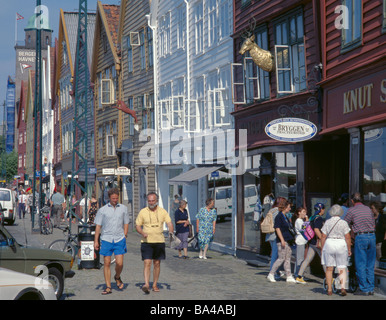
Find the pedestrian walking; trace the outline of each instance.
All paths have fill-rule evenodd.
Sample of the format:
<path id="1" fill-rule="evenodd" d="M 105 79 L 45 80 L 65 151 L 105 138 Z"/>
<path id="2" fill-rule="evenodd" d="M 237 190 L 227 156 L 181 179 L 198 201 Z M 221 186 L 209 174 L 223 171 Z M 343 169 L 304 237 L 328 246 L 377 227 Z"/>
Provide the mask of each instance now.
<path id="1" fill-rule="evenodd" d="M 278 257 L 268 275 L 267 279 L 271 282 L 276 282 L 274 276 L 279 267 L 284 263 L 284 268 L 286 275 L 286 281 L 290 283 L 295 283 L 295 280 L 292 275 L 291 270 L 291 261 L 292 249 L 291 247 L 294 243 L 294 236 L 291 231 L 292 227 L 291 223 L 285 215 L 291 210 L 291 206 L 287 199 L 283 198 L 279 200 L 278 207 L 279 212 L 275 219 L 274 227 L 276 232 L 277 237 L 276 241 L 278 246 Z"/>
<path id="2" fill-rule="evenodd" d="M 87 213 L 88 219 L 88 224 L 94 224 L 95 217 L 99 208 L 97 199 L 95 193 L 93 193 L 90 201 L 90 205 L 88 208 L 88 215 Z"/>
<path id="3" fill-rule="evenodd" d="M 100 247 L 100 253 L 104 258 L 104 275 L 106 287 L 102 294 L 103 295 L 112 294 L 111 283 L 111 272 L 110 267 L 112 254 L 115 255 L 116 262 L 114 279 L 119 290 L 124 289 L 124 284 L 121 279 L 121 275 L 123 268 L 123 255 L 127 252 L 126 239 L 129 228 L 130 218 L 128 212 L 127 207 L 119 203 L 119 188 L 113 188 L 108 191 L 109 203 L 99 209 L 95 218 L 96 230 L 95 228 L 94 246 L 97 251 Z M 99 245 L 99 235 L 101 243 Z"/>
<path id="4" fill-rule="evenodd" d="M 207 259 L 207 252 L 210 242 L 212 242 L 214 237 L 217 217 L 216 209 L 214 209 L 214 201 L 211 197 L 206 200 L 206 206 L 200 209 L 196 217 L 196 225 L 198 236 L 198 241 L 200 249 L 199 258 L 202 259 Z"/>
<path id="5" fill-rule="evenodd" d="M 276 232 L 274 231 L 273 232 L 267 233 L 265 239 L 265 241 L 269 242 L 271 247 L 271 254 L 270 269 L 271 271 L 274 264 L 278 257 L 278 248 L 276 240 Z M 268 220 L 272 221 L 272 229 L 274 230 L 274 222 L 276 217 L 279 212 L 278 205 L 279 202 L 282 197 L 277 197 L 274 201 L 272 207 L 267 214 L 265 218 L 266 220 L 268 216 Z M 280 274 L 275 274 L 275 279 L 280 278 Z"/>
<path id="6" fill-rule="evenodd" d="M 302 284 L 307 284 L 303 277 L 303 275 L 306 269 L 312 261 L 316 252 L 321 258 L 321 239 L 322 235 L 321 230 L 323 226 L 324 222 L 322 216 L 325 212 L 325 208 L 324 204 L 320 203 L 316 203 L 314 207 L 314 215 L 311 216 L 309 220 L 311 226 L 314 231 L 315 235 L 309 242 L 309 246 L 308 248 L 306 257 L 302 263 L 297 277 L 295 282 Z"/>
<path id="7" fill-rule="evenodd" d="M 346 288 L 348 258 L 351 254 L 351 240 L 350 229 L 346 221 L 341 219 L 341 217 L 344 213 L 343 208 L 339 205 L 333 205 L 330 210 L 330 219 L 326 221 L 321 230 L 322 234 L 321 244 L 322 248 L 322 255 L 321 262 L 326 268 L 326 280 L 328 289 L 327 294 L 332 296 L 332 289 L 333 273 L 335 266 L 338 270 L 341 287 L 341 296 L 347 296 Z"/>
<path id="8" fill-rule="evenodd" d="M 171 223 L 171 219 L 167 211 L 158 205 L 158 194 L 152 192 L 147 195 L 148 206 L 142 209 L 139 213 L 136 220 L 136 229 L 139 234 L 142 235 L 141 244 L 141 255 L 144 262 L 144 278 L 145 282 L 141 290 L 147 294 L 150 294 L 150 280 L 151 266 L 153 262 L 153 281 L 152 290 L 155 292 L 159 292 L 158 283 L 160 272 L 160 268 L 161 260 L 165 260 L 165 237 L 163 233 L 163 226 L 166 222 L 170 233 L 174 232 L 173 224 Z"/>
<path id="9" fill-rule="evenodd" d="M 21 189 L 20 192 L 19 198 L 19 202 L 18 211 L 19 218 L 20 220 L 22 215 L 23 219 L 25 218 L 26 206 L 28 198 L 23 189 Z"/>
<path id="10" fill-rule="evenodd" d="M 306 246 L 308 242 L 301 233 L 303 224 L 306 221 L 308 221 L 308 218 L 306 208 L 302 207 L 299 207 L 295 212 L 293 218 L 294 223 L 294 227 L 297 233 L 297 235 L 295 239 L 296 247 L 296 261 L 294 273 L 295 277 L 297 277 L 301 264 L 304 260 L 305 256 L 305 252 Z"/>
<path id="11" fill-rule="evenodd" d="M 183 258 L 187 259 L 188 257 L 188 251 L 187 253 L 188 243 L 189 227 L 190 223 L 187 208 L 186 210 L 187 202 L 184 200 L 180 200 L 179 203 L 179 208 L 175 211 L 175 215 L 176 235 L 181 241 L 179 245 L 175 248 L 178 250 L 178 254 L 179 258 L 182 258 L 182 249 L 184 253 L 184 254 Z"/>
<path id="12" fill-rule="evenodd" d="M 358 192 L 352 195 L 351 200 L 353 206 L 348 211 L 344 220 L 348 222 L 349 226 L 351 226 L 355 236 L 354 249 L 354 257 L 357 277 L 359 284 L 359 289 L 353 294 L 358 295 L 364 295 L 366 296 L 374 293 L 374 284 L 375 280 L 374 275 L 374 271 L 376 256 L 375 218 L 374 220 L 374 215 L 370 208 L 364 205 L 361 194 Z"/>
<path id="13" fill-rule="evenodd" d="M 54 226 L 55 227 L 61 226 L 60 225 L 61 220 L 64 216 L 64 212 L 66 207 L 65 197 L 61 194 L 61 187 L 57 187 L 55 192 L 51 197 L 51 202 L 50 200 L 51 208 L 51 216 L 53 220 Z"/>

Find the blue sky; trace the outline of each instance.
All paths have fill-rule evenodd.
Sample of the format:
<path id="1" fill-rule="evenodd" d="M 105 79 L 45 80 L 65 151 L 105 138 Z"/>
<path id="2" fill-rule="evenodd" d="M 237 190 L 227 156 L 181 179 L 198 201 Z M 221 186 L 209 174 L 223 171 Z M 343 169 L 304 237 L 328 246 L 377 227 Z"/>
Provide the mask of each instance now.
<path id="1" fill-rule="evenodd" d="M 24 41 L 24 29 L 27 25 L 28 19 L 33 15 L 36 4 L 36 0 L 12 0 L 14 1 L 1 0 L 0 17 L 0 37 L 1 41 L 0 50 L 0 110 L 0 121 L 2 121 L 2 105 L 6 98 L 6 89 L 8 76 L 14 77 L 15 73 L 15 52 L 14 48 L 15 40 L 15 27 L 16 13 L 18 13 L 25 18 L 17 22 L 17 41 Z M 47 6 L 49 11 L 50 25 L 51 29 L 53 29 L 53 41 L 58 34 L 59 18 L 59 12 L 61 8 L 65 11 L 78 11 L 79 5 L 79 0 L 41 0 L 41 4 Z M 97 5 L 97 0 L 88 0 L 88 10 L 95 13 Z M 104 4 L 119 4 L 120 0 L 107 0 L 105 1 L 100 1 Z"/>

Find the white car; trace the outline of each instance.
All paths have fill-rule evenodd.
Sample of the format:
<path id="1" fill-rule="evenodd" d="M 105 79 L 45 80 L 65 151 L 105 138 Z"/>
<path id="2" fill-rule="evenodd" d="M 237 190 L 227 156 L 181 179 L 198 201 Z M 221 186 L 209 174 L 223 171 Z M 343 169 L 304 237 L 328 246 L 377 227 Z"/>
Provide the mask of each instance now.
<path id="1" fill-rule="evenodd" d="M 3 209 L 4 209 L 3 214 L 3 222 L 7 222 L 10 225 L 14 224 L 16 219 L 16 203 L 15 198 L 13 192 L 9 189 L 4 188 L 0 188 L 0 203 Z"/>
<path id="2" fill-rule="evenodd" d="M 0 300 L 57 300 L 54 290 L 53 286 L 47 281 L 43 279 L 33 276 L 3 268 L 0 268 Z"/>

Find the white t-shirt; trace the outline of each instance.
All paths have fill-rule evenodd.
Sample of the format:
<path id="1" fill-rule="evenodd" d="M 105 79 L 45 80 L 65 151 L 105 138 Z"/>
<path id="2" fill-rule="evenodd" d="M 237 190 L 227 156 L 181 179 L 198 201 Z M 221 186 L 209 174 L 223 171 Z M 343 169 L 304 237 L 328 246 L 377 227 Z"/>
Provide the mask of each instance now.
<path id="1" fill-rule="evenodd" d="M 302 230 L 303 221 L 304 223 L 303 219 L 299 218 L 295 221 L 295 229 L 297 233 L 296 240 L 295 238 L 295 243 L 298 245 L 304 245 L 308 242 L 303 236 L 300 232 L 301 228 Z"/>

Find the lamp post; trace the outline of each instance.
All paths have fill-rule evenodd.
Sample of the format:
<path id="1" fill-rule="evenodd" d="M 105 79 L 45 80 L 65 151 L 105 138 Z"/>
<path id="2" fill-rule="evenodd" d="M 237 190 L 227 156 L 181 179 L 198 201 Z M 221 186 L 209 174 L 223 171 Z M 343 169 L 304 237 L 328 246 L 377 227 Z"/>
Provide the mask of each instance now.
<path id="1" fill-rule="evenodd" d="M 37 163 L 38 139 L 38 116 L 39 114 L 40 126 L 40 135 L 39 140 L 40 155 L 39 159 L 40 163 L 40 196 L 42 192 L 41 175 L 42 168 L 41 159 L 42 145 L 41 147 L 42 119 L 42 92 L 41 73 L 42 67 L 41 44 L 41 18 L 39 18 L 43 12 L 40 11 L 41 7 L 41 0 L 36 1 L 35 15 L 36 37 L 36 55 L 35 78 L 34 110 L 33 114 L 34 116 L 34 148 L 33 171 L 33 210 L 31 228 L 33 229 L 35 224 L 36 204 L 36 169 Z"/>

